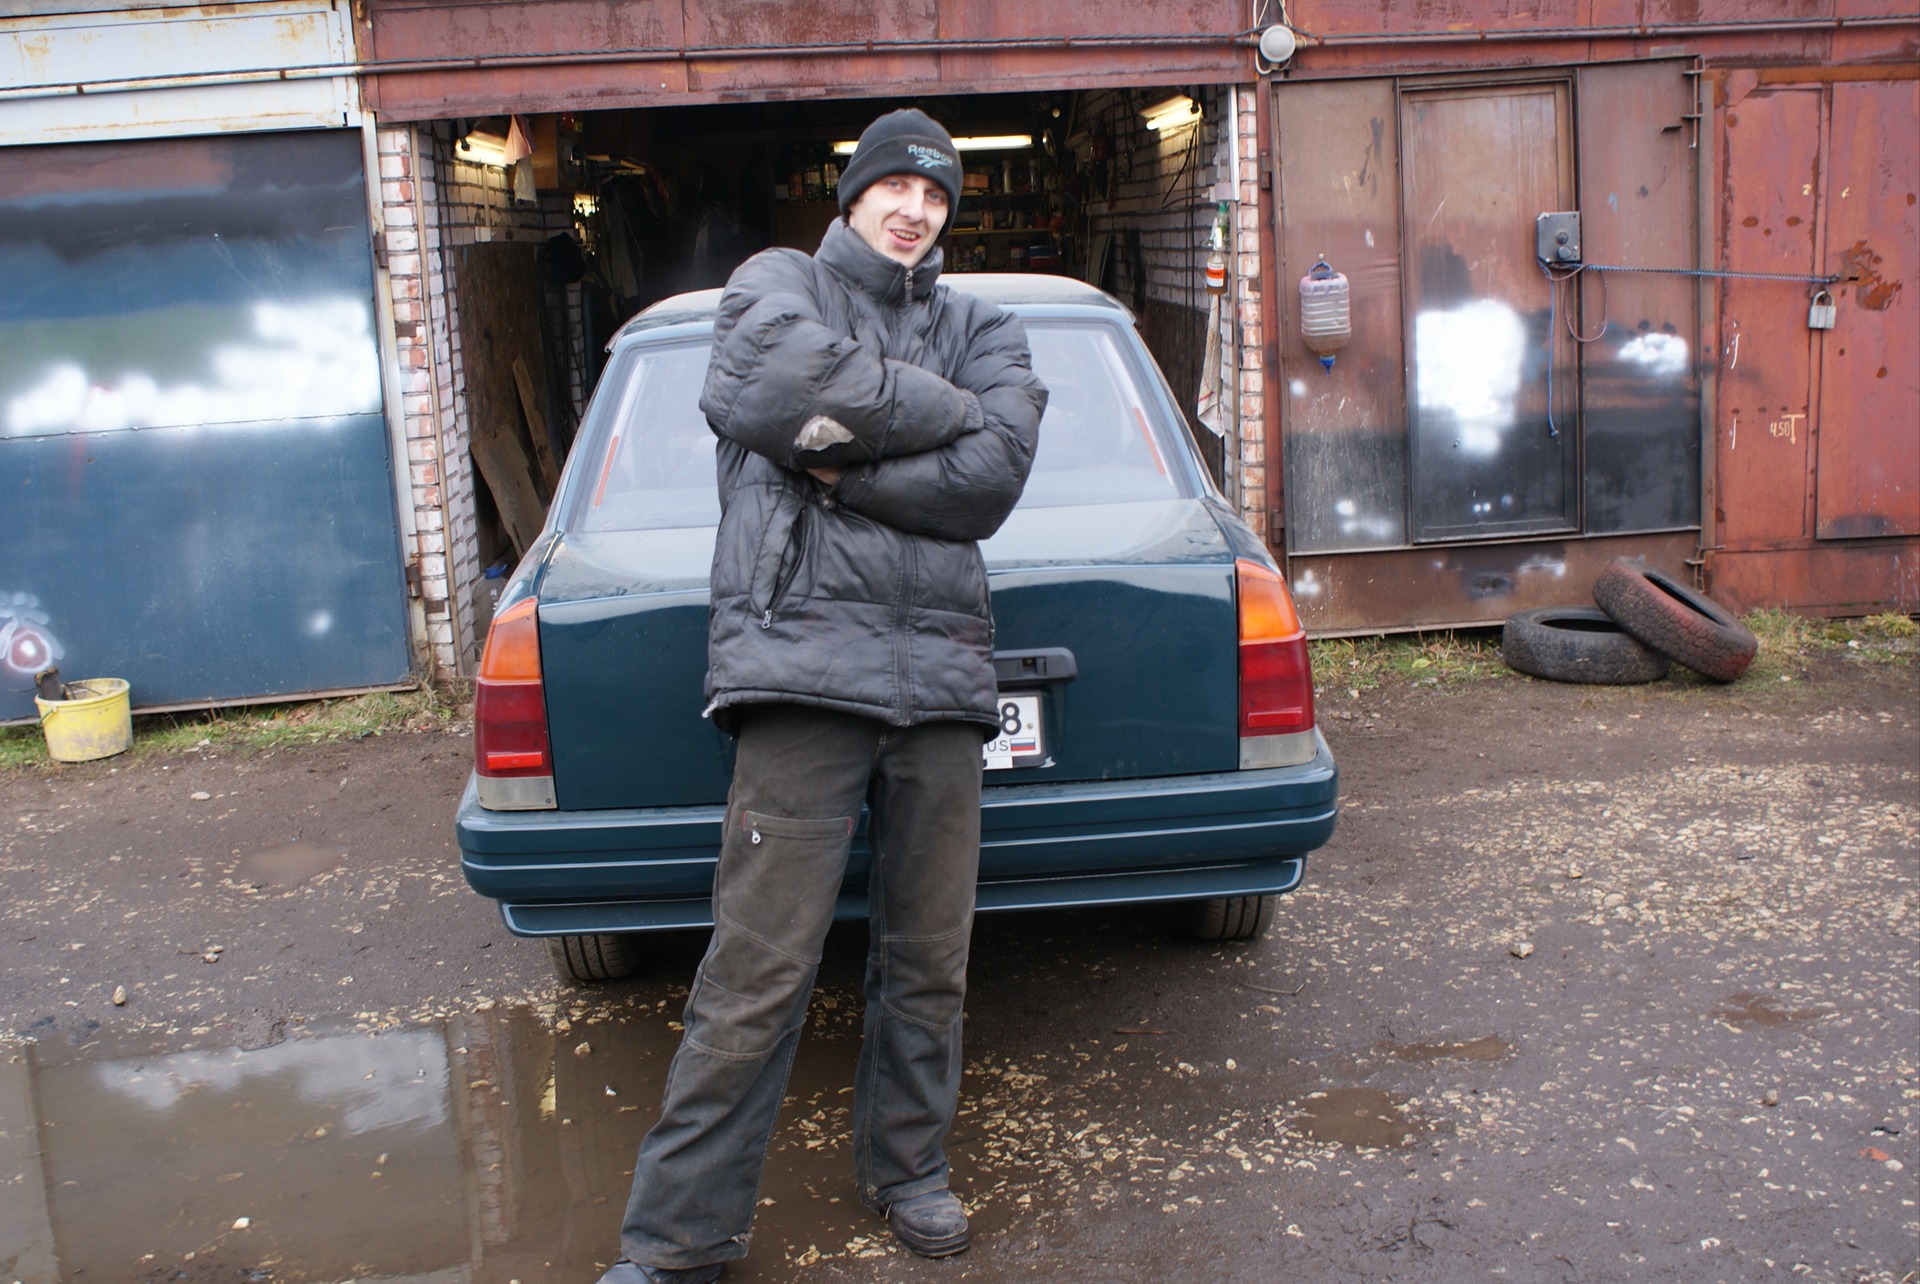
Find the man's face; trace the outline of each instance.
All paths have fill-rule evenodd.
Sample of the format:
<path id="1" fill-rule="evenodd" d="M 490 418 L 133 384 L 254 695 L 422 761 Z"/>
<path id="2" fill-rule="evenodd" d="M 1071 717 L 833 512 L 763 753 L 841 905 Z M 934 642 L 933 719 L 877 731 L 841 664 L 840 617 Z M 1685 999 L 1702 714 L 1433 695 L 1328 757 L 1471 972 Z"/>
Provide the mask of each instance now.
<path id="1" fill-rule="evenodd" d="M 931 249 L 949 214 L 946 189 L 920 174 L 902 173 L 884 176 L 866 188 L 848 209 L 847 223 L 874 250 L 906 266 L 915 267 Z"/>

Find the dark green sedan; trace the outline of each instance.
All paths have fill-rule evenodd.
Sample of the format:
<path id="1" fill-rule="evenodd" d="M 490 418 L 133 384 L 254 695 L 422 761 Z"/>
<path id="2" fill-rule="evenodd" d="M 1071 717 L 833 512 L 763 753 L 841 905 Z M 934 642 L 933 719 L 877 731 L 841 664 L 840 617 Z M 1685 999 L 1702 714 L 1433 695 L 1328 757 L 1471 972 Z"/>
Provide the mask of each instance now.
<path id="1" fill-rule="evenodd" d="M 1169 388 L 1120 303 L 1083 283 L 1053 276 L 948 276 L 947 282 L 1020 313 L 1050 397 L 1031 478 L 1017 511 L 982 548 L 991 577 L 1003 734 L 987 744 L 979 908 L 984 911 L 1145 902 L 1190 902 L 1194 930 L 1211 940 L 1250 937 L 1264 929 L 1277 896 L 1300 885 L 1306 854 L 1327 842 L 1336 821 L 1337 768 L 1317 728 L 1306 639 L 1273 558 L 1212 487 Z M 670 298 L 634 318 L 618 334 L 542 531 L 502 593 L 480 667 L 475 706 L 475 770 L 456 817 L 464 870 L 473 889 L 497 900 L 511 932 L 546 939 L 562 975 L 588 981 L 623 975 L 641 959 L 636 933 L 708 928 L 732 742 L 702 716 L 710 565 L 719 513 L 712 435 L 699 408 L 717 290 Z M 864 917 L 867 853 L 857 837 L 838 913 Z"/>

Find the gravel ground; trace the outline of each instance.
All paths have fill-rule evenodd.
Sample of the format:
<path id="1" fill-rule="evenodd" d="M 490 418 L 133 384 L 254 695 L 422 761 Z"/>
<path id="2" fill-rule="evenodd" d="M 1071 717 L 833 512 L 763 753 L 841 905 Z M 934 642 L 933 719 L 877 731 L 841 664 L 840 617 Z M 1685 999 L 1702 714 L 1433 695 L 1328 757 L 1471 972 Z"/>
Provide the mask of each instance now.
<path id="1" fill-rule="evenodd" d="M 967 1088 L 952 1150 L 981 1237 L 965 1257 L 933 1264 L 906 1257 L 852 1198 L 845 1109 L 859 1021 L 860 928 L 836 929 L 773 1157 L 752 1252 L 730 1279 L 790 1280 L 1902 1280 L 1920 1279 L 1920 860 L 1920 683 L 1913 669 L 1833 656 L 1770 682 L 1587 689 L 1519 679 L 1329 692 L 1321 713 L 1344 775 L 1341 828 L 1261 942 L 1227 947 L 1188 943 L 1161 910 L 983 918 L 976 935 Z M 699 941 L 665 941 L 643 977 L 591 993 L 558 987 L 538 946 L 512 939 L 460 879 L 449 823 L 471 750 L 457 734 L 397 734 L 263 753 L 197 752 L 0 775 L 0 1182 L 0 1278 L 23 1280 L 590 1280 L 612 1247 L 633 1147 L 652 1116 Z"/>

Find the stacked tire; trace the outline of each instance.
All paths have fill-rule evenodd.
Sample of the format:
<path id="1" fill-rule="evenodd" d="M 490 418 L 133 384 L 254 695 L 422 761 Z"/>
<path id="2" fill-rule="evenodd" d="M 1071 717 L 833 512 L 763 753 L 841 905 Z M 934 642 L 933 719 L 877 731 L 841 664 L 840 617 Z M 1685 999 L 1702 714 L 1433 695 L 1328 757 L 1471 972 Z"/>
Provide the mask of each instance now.
<path id="1" fill-rule="evenodd" d="M 1606 565 L 1592 592 L 1599 609 L 1580 607 L 1544 608 L 1521 612 L 1508 619 L 1502 638 L 1502 657 L 1512 669 L 1555 681 L 1618 684 L 1652 682 L 1666 676 L 1673 661 L 1717 682 L 1733 682 L 1746 671 L 1758 649 L 1757 638 L 1727 609 L 1673 577 L 1639 560 L 1615 558 Z"/>

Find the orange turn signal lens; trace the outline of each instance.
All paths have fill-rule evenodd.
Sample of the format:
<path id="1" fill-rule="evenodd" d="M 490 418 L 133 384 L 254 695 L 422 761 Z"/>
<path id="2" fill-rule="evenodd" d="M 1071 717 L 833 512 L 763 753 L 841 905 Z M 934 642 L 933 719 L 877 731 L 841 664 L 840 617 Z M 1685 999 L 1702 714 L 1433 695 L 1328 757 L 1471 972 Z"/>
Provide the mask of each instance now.
<path id="1" fill-rule="evenodd" d="M 1303 632 L 1295 607 L 1279 573 L 1266 565 L 1250 559 L 1238 559 L 1236 563 L 1240 638 L 1241 642 L 1269 642 L 1295 637 Z"/>
<path id="2" fill-rule="evenodd" d="M 494 618 L 485 646 L 478 674 L 479 679 L 494 682 L 540 682 L 542 677 L 539 646 L 536 598 L 524 598 Z"/>

